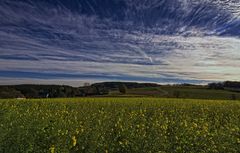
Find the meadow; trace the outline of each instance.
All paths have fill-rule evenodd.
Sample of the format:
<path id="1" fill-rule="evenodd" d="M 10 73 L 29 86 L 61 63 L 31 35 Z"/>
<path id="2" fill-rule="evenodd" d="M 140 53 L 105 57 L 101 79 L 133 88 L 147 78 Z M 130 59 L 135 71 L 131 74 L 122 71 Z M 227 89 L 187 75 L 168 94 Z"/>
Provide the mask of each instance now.
<path id="1" fill-rule="evenodd" d="M 92 98 L 48 99 L 28 99 L 24 100 L 10 99 L 4 99 L 0 100 L 0 153 L 41 153 L 46 152 L 55 153 L 93 153 L 91 152 L 103 153 L 168 153 L 240 153 L 240 101 L 178 99 L 156 98 Z"/>

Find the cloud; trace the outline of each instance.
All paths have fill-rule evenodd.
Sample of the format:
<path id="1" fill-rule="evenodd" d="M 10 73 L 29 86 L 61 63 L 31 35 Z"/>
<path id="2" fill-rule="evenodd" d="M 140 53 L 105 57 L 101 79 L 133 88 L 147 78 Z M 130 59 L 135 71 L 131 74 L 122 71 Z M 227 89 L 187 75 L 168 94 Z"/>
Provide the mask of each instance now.
<path id="1" fill-rule="evenodd" d="M 109 1 L 109 5 L 106 0 L 73 1 L 66 3 L 66 1 L 30 0 L 25 1 L 19 0 L 2 0 L 0 6 L 0 79 L 9 77 L 16 81 L 18 77 L 24 80 L 32 80 L 36 79 L 41 80 L 66 80 L 77 81 L 88 78 L 93 81 L 96 80 L 121 80 L 159 82 L 194 82 L 226 80 L 237 80 L 240 73 L 237 69 L 240 65 L 239 60 L 240 36 L 239 2 L 218 0 L 212 1 L 206 0 L 203 2 L 192 0 L 178 1 L 154 0 L 152 1 L 124 0 Z"/>

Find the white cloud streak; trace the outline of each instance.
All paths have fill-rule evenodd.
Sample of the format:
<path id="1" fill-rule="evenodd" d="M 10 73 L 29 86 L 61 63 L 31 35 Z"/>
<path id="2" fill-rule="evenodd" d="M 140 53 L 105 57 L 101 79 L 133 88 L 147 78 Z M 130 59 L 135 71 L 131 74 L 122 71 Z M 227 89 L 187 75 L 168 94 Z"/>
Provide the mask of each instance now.
<path id="1" fill-rule="evenodd" d="M 40 3 L 36 3 L 29 0 L 30 3 L 11 1 L 7 3 L 0 3 L 0 71 L 11 71 L 34 72 L 64 74 L 70 74 L 79 75 L 79 78 L 75 78 L 75 82 L 81 80 L 81 75 L 86 75 L 107 76 L 106 81 L 116 76 L 120 81 L 122 76 L 125 81 L 127 76 L 133 80 L 133 78 L 147 78 L 154 81 L 163 79 L 190 80 L 215 81 L 228 80 L 239 80 L 240 54 L 240 41 L 239 37 L 234 35 L 226 36 L 220 36 L 224 30 L 214 29 L 206 23 L 206 27 L 189 26 L 195 21 L 191 20 L 187 25 L 176 21 L 176 27 L 172 30 L 177 33 L 169 34 L 164 33 L 164 31 L 169 31 L 174 23 L 170 18 L 166 27 L 154 22 L 154 27 L 140 26 L 134 27 L 134 21 L 130 21 L 134 17 L 128 10 L 136 4 L 140 14 L 146 10 L 154 9 L 162 5 L 166 1 L 153 0 L 155 1 L 139 1 L 133 0 L 129 1 L 126 12 L 126 20 L 121 21 L 97 17 L 95 8 L 92 8 L 93 15 L 88 16 L 84 14 L 75 13 L 65 7 L 57 7 L 43 6 L 39 7 Z M 233 1 L 225 1 L 215 0 L 215 1 L 206 1 L 214 5 L 214 9 L 224 10 L 233 15 L 232 20 L 227 21 L 229 25 L 238 22 L 240 3 Z M 186 14 L 191 12 L 194 7 L 192 4 L 199 5 L 193 0 L 189 5 L 189 0 L 184 0 L 181 5 Z M 2 78 L 0 73 L 0 80 L 3 82 L 10 79 Z M 74 81 L 74 79 L 65 77 L 62 81 L 66 80 Z M 16 81 L 19 76 L 16 76 L 9 80 Z M 220 22 L 217 16 L 216 22 L 209 22 L 213 24 Z M 174 9 L 170 2 L 168 7 Z M 97 77 L 89 80 L 100 80 Z M 227 4 L 224 8 L 220 8 L 223 4 Z M 24 79 L 31 79 L 31 76 L 27 77 Z M 60 82 L 56 80 L 52 79 L 53 82 Z M 200 9 L 196 13 L 201 14 Z"/>

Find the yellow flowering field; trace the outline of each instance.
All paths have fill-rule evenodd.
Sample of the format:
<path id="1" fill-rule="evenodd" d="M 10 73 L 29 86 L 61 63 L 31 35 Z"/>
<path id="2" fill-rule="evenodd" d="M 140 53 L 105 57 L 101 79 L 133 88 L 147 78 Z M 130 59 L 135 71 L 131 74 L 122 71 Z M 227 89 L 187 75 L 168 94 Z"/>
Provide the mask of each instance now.
<path id="1" fill-rule="evenodd" d="M 23 100 L 11 99 L 13 100 L 0 100 L 0 153 L 66 153 L 116 153 L 185 153 L 240 153 L 240 101 L 225 101 L 174 99 L 146 98 L 75 98 L 73 99 L 45 99 Z"/>

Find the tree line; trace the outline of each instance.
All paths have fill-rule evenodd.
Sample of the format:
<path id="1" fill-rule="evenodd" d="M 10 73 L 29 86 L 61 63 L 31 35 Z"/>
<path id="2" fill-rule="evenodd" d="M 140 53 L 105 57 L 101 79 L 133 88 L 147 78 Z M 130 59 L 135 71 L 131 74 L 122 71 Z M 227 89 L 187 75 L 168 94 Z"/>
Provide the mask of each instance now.
<path id="1" fill-rule="evenodd" d="M 102 83 L 97 83 L 90 85 L 89 83 L 87 86 L 79 87 L 74 87 L 63 85 L 20 85 L 4 86 L 0 86 L 0 98 L 53 98 L 76 97 L 97 96 L 102 95 L 108 95 L 110 91 L 114 91 L 118 90 L 120 93 L 125 94 L 127 93 L 127 89 L 141 88 L 154 87 L 159 87 L 162 85 L 151 83 L 146 83 L 124 82 L 104 82 Z M 228 81 L 224 81 L 226 82 L 210 83 L 206 86 L 210 89 L 221 90 L 230 90 L 236 92 L 240 92 L 240 82 Z M 193 86 L 194 85 L 185 84 L 180 84 L 176 86 Z M 178 97 L 178 93 L 174 93 L 177 97 Z M 177 85 L 173 85 L 171 86 L 175 86 Z"/>
<path id="2" fill-rule="evenodd" d="M 62 85 L 63 86 L 57 85 L 17 85 L 15 86 L 0 86 L 0 98 L 55 98 L 74 97 L 82 97 L 96 95 L 101 95 L 108 94 L 108 90 L 104 88 L 92 86 L 82 87 L 74 87 Z"/>
<path id="3" fill-rule="evenodd" d="M 225 89 L 229 89 L 229 90 L 231 89 L 235 91 L 240 90 L 240 82 L 234 81 L 226 81 L 224 82 L 210 83 L 208 85 L 209 88 L 212 89 L 218 89 L 222 90 Z"/>
<path id="4" fill-rule="evenodd" d="M 151 87 L 155 87 L 160 85 L 150 83 L 146 83 L 122 82 L 103 82 L 81 87 L 74 87 L 63 85 L 20 85 L 4 86 L 0 86 L 0 98 L 54 98 L 75 97 L 80 97 L 93 96 L 106 95 L 108 94 L 110 90 L 118 90 L 122 93 L 125 94 L 127 89 L 136 88 Z"/>

